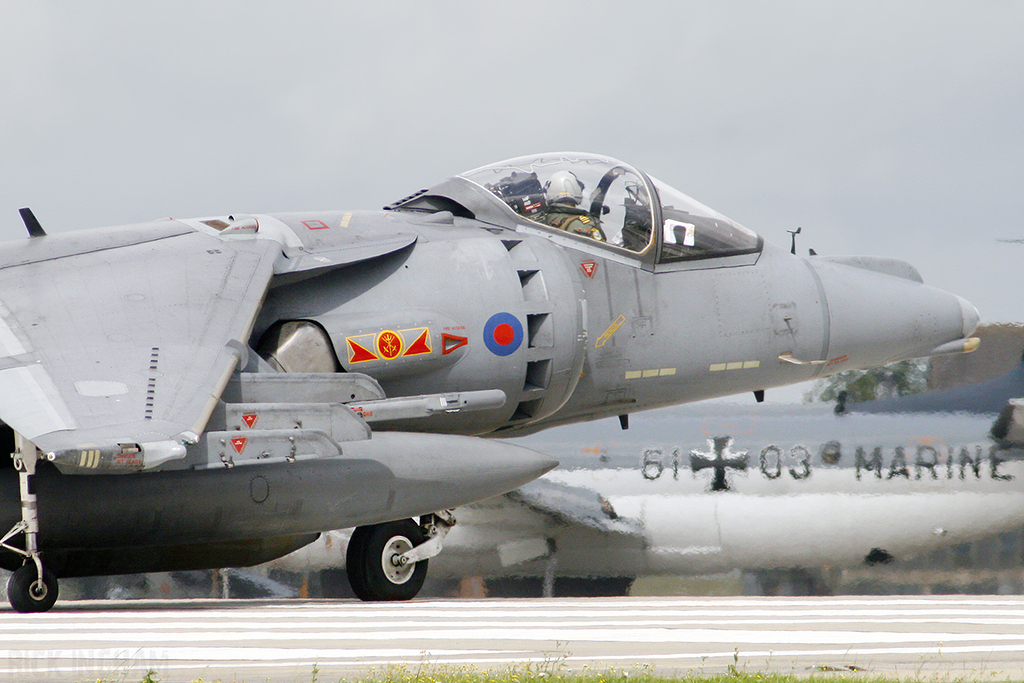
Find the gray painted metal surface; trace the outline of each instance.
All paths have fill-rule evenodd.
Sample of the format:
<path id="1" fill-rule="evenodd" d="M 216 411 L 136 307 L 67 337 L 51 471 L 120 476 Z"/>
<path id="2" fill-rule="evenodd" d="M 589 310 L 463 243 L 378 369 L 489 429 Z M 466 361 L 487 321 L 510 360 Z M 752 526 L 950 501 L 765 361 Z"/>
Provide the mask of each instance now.
<path id="1" fill-rule="evenodd" d="M 193 492 L 211 469 L 281 468 L 295 476 L 309 466 L 353 459 L 376 463 L 404 481 L 400 469 L 424 468 L 421 486 L 389 488 L 388 477 L 367 474 L 336 481 L 335 495 L 395 496 L 379 513 L 360 517 L 357 505 L 332 517 L 321 512 L 328 499 L 316 494 L 290 513 L 300 518 L 294 533 L 400 518 L 466 503 L 519 485 L 552 465 L 548 458 L 453 435 L 505 435 L 743 391 L 760 390 L 856 367 L 970 347 L 978 313 L 961 298 L 922 284 L 911 266 L 889 260 L 802 259 L 766 244 L 754 233 L 622 162 L 594 155 L 564 153 L 512 160 L 468 172 L 379 211 L 335 211 L 181 219 L 62 235 L 42 235 L 0 246 L 0 417 L 19 452 L 22 517 L 27 556 L 43 571 L 35 540 L 45 552 L 57 552 L 48 537 L 74 543 L 76 523 L 48 516 L 48 505 L 75 508 L 77 495 L 100 483 L 82 475 L 133 474 L 120 484 L 126 496 L 149 475 L 179 475 L 181 484 L 139 499 L 139 510 L 161 510 L 162 524 L 198 529 L 210 506 Z M 68 480 L 35 503 L 28 483 L 37 457 L 53 464 Z M 572 208 L 546 191 L 568 172 L 586 189 Z M 144 545 L 153 540 L 124 523 L 123 545 Z M 252 540 L 287 532 L 268 522 L 249 528 Z M 83 518 L 101 531 L 113 524 L 99 506 Z M 239 538 L 213 523 L 206 543 Z M 570 215 L 575 229 L 551 228 L 558 215 Z M 279 369 L 298 371 L 302 379 L 281 382 Z M 4 515 L 16 518 L 14 498 L 6 499 Z M 351 409 L 373 399 L 380 411 Z"/>

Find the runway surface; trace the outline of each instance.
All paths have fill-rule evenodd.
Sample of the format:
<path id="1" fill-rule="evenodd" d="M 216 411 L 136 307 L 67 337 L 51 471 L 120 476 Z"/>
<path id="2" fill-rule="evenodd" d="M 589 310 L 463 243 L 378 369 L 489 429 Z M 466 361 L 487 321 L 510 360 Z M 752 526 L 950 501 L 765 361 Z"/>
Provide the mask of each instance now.
<path id="1" fill-rule="evenodd" d="M 320 682 L 382 671 L 391 665 L 468 667 L 497 670 L 524 664 L 570 670 L 649 666 L 664 674 L 724 672 L 730 664 L 751 672 L 810 673 L 818 669 L 847 671 L 853 666 L 873 674 L 930 679 L 1024 680 L 1024 598 L 974 597 L 833 598 L 648 598 L 425 600 L 398 604 L 369 604 L 352 601 L 101 601 L 61 602 L 49 613 L 32 616 L 0 611 L 0 681 L 139 680 L 152 668 L 160 681 L 311 681 L 315 664 Z"/>

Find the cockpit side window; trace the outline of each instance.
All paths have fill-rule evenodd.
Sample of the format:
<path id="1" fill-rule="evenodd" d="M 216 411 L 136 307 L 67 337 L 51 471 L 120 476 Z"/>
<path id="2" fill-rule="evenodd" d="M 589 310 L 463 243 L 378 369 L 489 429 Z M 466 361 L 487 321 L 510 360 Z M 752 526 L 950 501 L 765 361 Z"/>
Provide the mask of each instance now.
<path id="1" fill-rule="evenodd" d="M 736 223 L 669 186 L 652 178 L 661 203 L 662 222 L 662 241 L 659 262 L 698 259 L 752 253 L 761 249 L 761 241 L 757 234 Z"/>
<path id="2" fill-rule="evenodd" d="M 651 197 L 643 176 L 629 166 L 608 158 L 589 155 L 555 154 L 515 159 L 468 172 L 463 176 L 481 185 L 498 197 L 520 216 L 540 225 L 638 253 L 646 251 L 653 242 L 653 213 Z"/>

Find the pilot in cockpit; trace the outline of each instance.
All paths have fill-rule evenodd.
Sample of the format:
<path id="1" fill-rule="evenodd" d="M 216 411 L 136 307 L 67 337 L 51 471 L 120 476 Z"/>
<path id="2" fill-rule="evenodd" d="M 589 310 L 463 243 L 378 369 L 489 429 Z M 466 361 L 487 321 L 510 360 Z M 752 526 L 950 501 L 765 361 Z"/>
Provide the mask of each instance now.
<path id="1" fill-rule="evenodd" d="M 554 173 L 544 185 L 546 204 L 545 211 L 530 218 L 554 228 L 575 234 L 586 236 L 598 241 L 606 241 L 605 235 L 599 224 L 598 218 L 579 206 L 583 200 L 583 183 L 570 171 L 564 170 Z"/>

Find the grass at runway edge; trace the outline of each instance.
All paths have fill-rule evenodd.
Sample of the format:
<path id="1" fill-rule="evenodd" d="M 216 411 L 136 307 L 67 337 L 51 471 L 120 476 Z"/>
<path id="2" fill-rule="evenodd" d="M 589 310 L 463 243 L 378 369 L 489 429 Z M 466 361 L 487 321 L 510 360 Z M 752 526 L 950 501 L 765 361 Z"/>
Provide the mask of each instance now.
<path id="1" fill-rule="evenodd" d="M 637 667 L 630 669 L 610 669 L 578 672 L 558 671 L 545 666 L 511 668 L 504 671 L 482 671 L 465 667 L 415 667 L 396 666 L 355 678 L 324 676 L 315 665 L 310 672 L 309 683 L 600 683 L 807 683 L 811 681 L 851 680 L 860 683 L 892 683 L 895 679 L 903 683 L 914 683 L 919 680 L 912 676 L 896 678 L 871 675 L 862 671 L 843 669 L 810 669 L 805 676 L 765 673 L 751 673 L 731 667 L 728 674 L 703 674 L 698 672 L 675 676 L 665 676 L 648 667 Z M 157 671 L 151 669 L 138 683 L 159 683 L 161 678 Z M 219 679 L 200 678 L 191 679 L 191 683 L 228 683 Z M 84 683 L 114 683 L 113 679 L 91 679 Z M 972 679 L 952 678 L 943 680 L 947 683 L 961 683 Z M 230 683 L 247 683 L 242 679 L 232 678 Z M 125 683 L 125 678 L 118 678 L 116 683 Z M 272 680 L 261 678 L 260 683 Z"/>
<path id="2" fill-rule="evenodd" d="M 842 669 L 838 671 L 808 670 L 807 675 L 792 675 L 735 671 L 727 674 L 709 674 L 693 673 L 675 676 L 667 676 L 642 668 L 626 670 L 608 670 L 588 672 L 546 672 L 540 671 L 476 672 L 439 670 L 351 679 L 340 679 L 346 683 L 801 683 L 844 680 L 856 681 L 856 683 L 893 683 L 895 679 Z M 915 678 L 898 679 L 902 683 L 915 683 Z M 950 679 L 945 683 L 957 683 L 961 679 Z M 327 683 L 318 680 L 313 683 Z"/>

